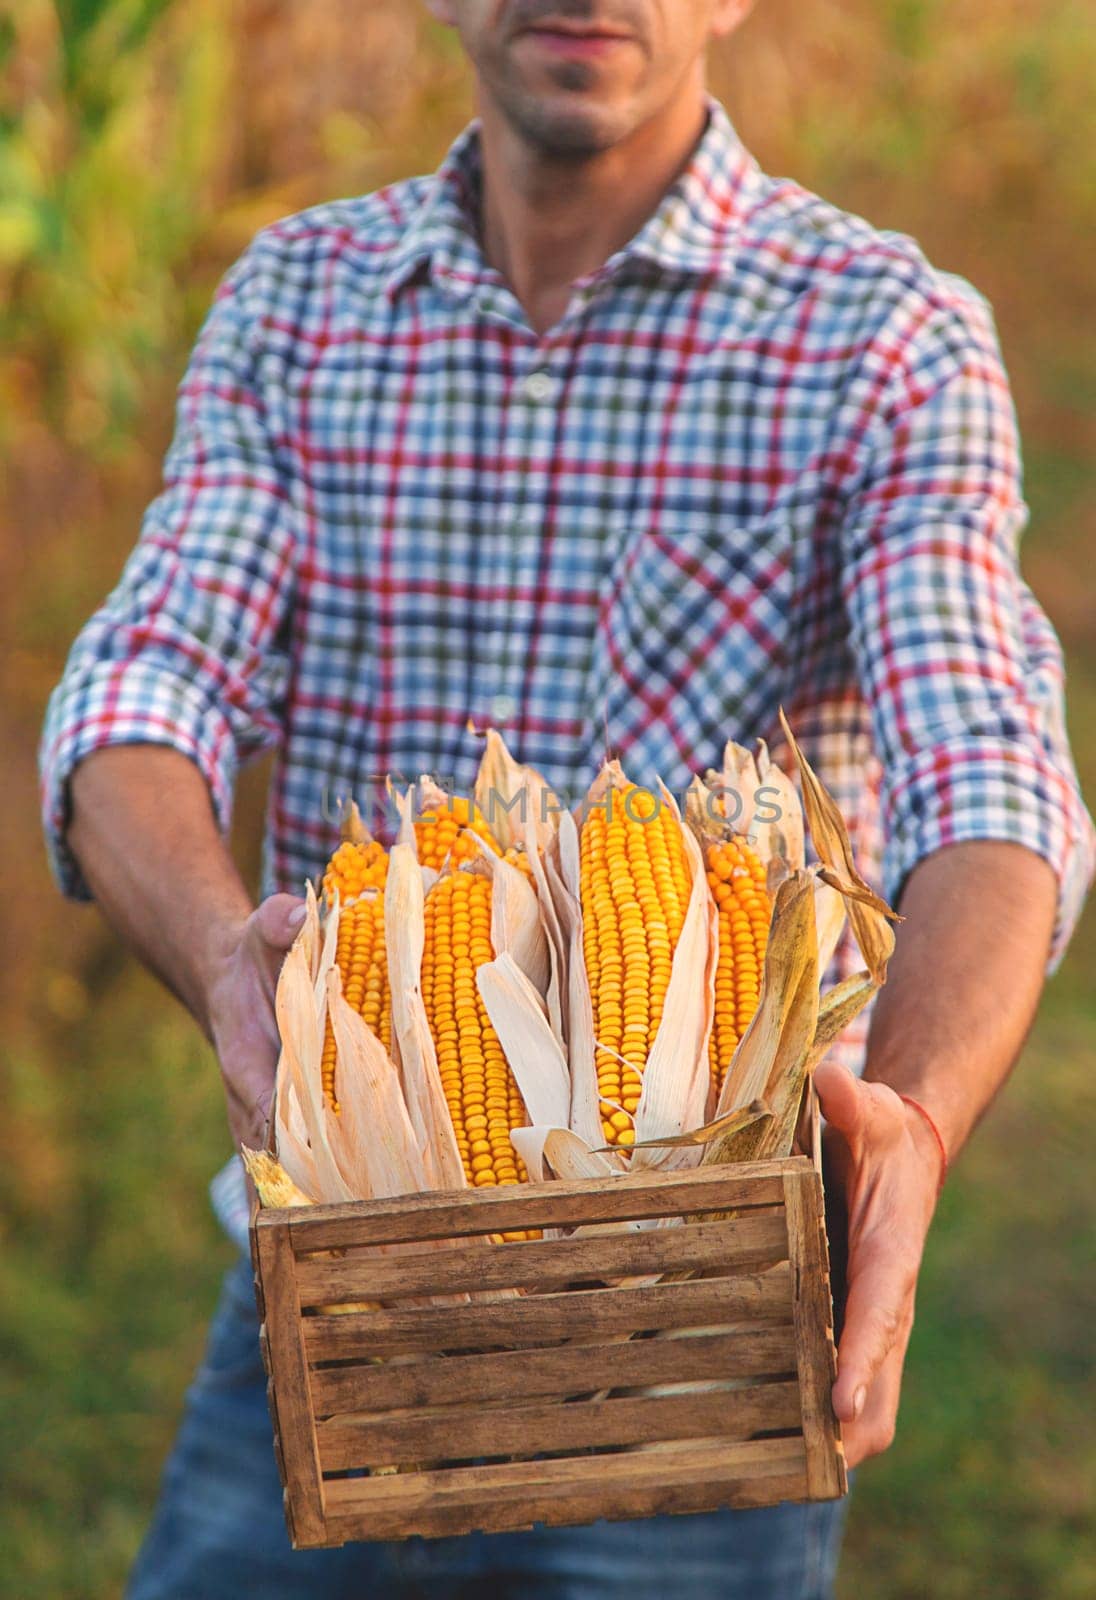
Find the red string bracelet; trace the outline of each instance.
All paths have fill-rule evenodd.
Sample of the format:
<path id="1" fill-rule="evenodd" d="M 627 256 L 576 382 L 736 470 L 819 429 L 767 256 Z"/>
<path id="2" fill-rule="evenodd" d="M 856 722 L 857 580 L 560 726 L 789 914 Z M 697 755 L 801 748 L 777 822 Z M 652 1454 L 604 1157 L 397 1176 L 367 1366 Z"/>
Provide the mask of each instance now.
<path id="1" fill-rule="evenodd" d="M 941 1161 L 941 1170 L 938 1188 L 938 1193 L 943 1187 L 948 1175 L 949 1164 L 946 1146 L 938 1127 L 931 1115 L 921 1103 L 907 1094 L 900 1093 L 899 1098 L 902 1102 L 916 1110 L 927 1124 L 933 1135 L 939 1150 Z"/>

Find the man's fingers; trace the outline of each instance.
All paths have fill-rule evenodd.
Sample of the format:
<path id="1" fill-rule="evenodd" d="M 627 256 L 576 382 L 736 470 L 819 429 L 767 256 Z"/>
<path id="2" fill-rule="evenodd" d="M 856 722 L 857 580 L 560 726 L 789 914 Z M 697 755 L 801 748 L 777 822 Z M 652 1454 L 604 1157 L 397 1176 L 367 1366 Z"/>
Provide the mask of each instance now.
<path id="1" fill-rule="evenodd" d="M 306 902 L 298 897 L 283 892 L 269 896 L 263 900 L 252 915 L 252 925 L 262 941 L 271 948 L 278 951 L 288 951 L 299 932 L 306 913 Z"/>
<path id="2" fill-rule="evenodd" d="M 886 1240 L 881 1248 L 861 1247 L 868 1252 L 867 1258 L 850 1262 L 850 1282 L 844 1327 L 838 1351 L 838 1377 L 831 1394 L 835 1413 L 842 1422 L 853 1422 L 863 1414 L 871 1385 L 891 1352 L 897 1347 L 905 1348 L 912 1322 L 917 1263 L 895 1242 Z"/>
<path id="3" fill-rule="evenodd" d="M 857 1420 L 843 1423 L 842 1437 L 848 1467 L 854 1468 L 864 1460 L 887 1450 L 894 1439 L 899 1407 L 902 1375 L 907 1339 L 895 1345 L 869 1389 L 864 1409 Z"/>
<path id="4" fill-rule="evenodd" d="M 814 1082 L 823 1114 L 829 1123 L 851 1142 L 862 1129 L 865 1114 L 864 1101 L 864 1086 L 848 1069 L 835 1063 L 824 1063 L 815 1070 Z"/>
<path id="5" fill-rule="evenodd" d="M 261 1147 L 261 1139 L 271 1112 L 274 1088 L 274 1065 L 271 1056 L 264 1051 L 238 1045 L 225 1051 L 221 1061 L 222 1073 L 229 1105 L 229 1121 L 238 1143 L 245 1133 L 253 1147 Z"/>
<path id="6" fill-rule="evenodd" d="M 835 1063 L 822 1063 L 815 1072 L 814 1081 L 823 1114 L 830 1125 L 839 1132 L 850 1146 L 860 1140 L 875 1144 L 891 1143 L 901 1137 L 905 1122 L 901 1101 L 889 1086 L 856 1078 L 848 1069 Z"/>

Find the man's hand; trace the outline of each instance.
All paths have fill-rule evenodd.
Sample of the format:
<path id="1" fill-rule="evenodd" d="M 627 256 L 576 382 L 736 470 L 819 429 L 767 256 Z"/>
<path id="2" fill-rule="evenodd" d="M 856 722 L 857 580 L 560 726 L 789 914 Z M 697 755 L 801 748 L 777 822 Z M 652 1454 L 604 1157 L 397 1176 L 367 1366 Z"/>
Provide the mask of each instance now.
<path id="1" fill-rule="evenodd" d="M 841 1251 L 847 1245 L 848 1290 L 833 1399 L 851 1466 L 887 1448 L 894 1435 L 904 1357 L 913 1321 L 915 1286 L 941 1177 L 942 1153 L 926 1120 L 899 1095 L 911 1094 L 931 1113 L 951 1162 L 1008 1074 L 1036 1010 L 1055 914 L 1056 880 L 1047 863 L 1021 845 L 979 839 L 946 846 L 921 861 L 906 881 L 899 907 L 904 916 L 887 980 L 876 1000 L 863 1081 L 834 1064 L 819 1065 L 814 1078 L 828 1126 L 824 1143 L 828 1213 L 834 1201 L 847 1207 L 847 1225 L 832 1218 L 831 1244 L 837 1285 Z"/>
<path id="2" fill-rule="evenodd" d="M 147 745 L 122 745 L 93 752 L 77 767 L 70 786 L 74 811 L 68 838 L 102 911 L 126 942 L 181 1000 L 216 1049 L 226 1087 L 229 1123 L 235 1140 L 259 1146 L 270 1107 L 278 1049 L 274 996 L 279 967 L 304 918 L 303 902 L 289 894 L 273 895 L 256 908 L 218 831 L 205 781 L 195 764 L 175 750 Z"/>
<path id="3" fill-rule="evenodd" d="M 827 1122 L 826 1161 L 828 1182 L 837 1182 L 847 1211 L 848 1247 L 846 1315 L 838 1349 L 838 1378 L 833 1390 L 834 1411 L 841 1422 L 849 1467 L 888 1448 L 894 1437 L 903 1364 L 913 1322 L 915 1287 L 940 1180 L 941 1154 L 924 1120 L 884 1083 L 860 1081 L 844 1068 L 824 1063 L 816 1070 L 815 1083 Z"/>
<path id="4" fill-rule="evenodd" d="M 271 1106 L 279 1044 L 274 1005 L 275 988 L 283 958 L 299 932 L 305 913 L 304 902 L 285 893 L 269 896 L 225 940 L 223 956 L 208 988 L 207 1009 L 209 1032 L 219 1060 L 226 1093 L 229 1124 L 235 1143 L 261 1149 Z"/>

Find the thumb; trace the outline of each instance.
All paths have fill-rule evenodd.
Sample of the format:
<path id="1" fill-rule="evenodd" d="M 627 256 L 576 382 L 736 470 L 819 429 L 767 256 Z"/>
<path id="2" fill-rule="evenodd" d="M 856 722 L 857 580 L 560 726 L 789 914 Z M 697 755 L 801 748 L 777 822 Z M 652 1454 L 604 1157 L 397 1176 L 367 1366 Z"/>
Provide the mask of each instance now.
<path id="1" fill-rule="evenodd" d="M 261 941 L 276 951 L 287 951 L 299 933 L 306 914 L 306 904 L 304 900 L 287 893 L 276 893 L 261 902 L 252 915 L 252 925 Z"/>
<path id="2" fill-rule="evenodd" d="M 864 1119 L 863 1086 L 847 1068 L 833 1062 L 820 1064 L 814 1073 L 814 1082 L 822 1112 L 829 1124 L 850 1141 L 861 1131 Z"/>

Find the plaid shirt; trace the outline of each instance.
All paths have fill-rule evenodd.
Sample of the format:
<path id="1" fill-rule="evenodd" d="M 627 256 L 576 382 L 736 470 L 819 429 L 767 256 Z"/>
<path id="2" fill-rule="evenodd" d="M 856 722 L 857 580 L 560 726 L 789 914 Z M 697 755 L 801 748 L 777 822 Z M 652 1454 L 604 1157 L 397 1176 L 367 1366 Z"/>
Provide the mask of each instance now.
<path id="1" fill-rule="evenodd" d="M 762 175 L 717 104 L 688 167 L 635 238 L 574 287 L 563 319 L 539 337 L 477 243 L 478 132 L 461 135 L 437 174 L 293 216 L 262 232 L 224 281 L 185 375 L 165 480 L 119 583 L 79 636 L 49 708 L 42 748 L 43 806 L 56 875 L 68 894 L 88 893 L 64 841 L 67 778 L 80 758 L 110 743 L 170 744 L 199 765 L 226 828 L 237 766 L 273 746 L 278 752 L 268 812 L 264 888 L 299 891 L 337 841 L 337 796 L 367 792 L 382 774 L 432 772 L 467 788 L 480 751 L 467 723 L 493 724 L 564 793 L 581 794 L 609 746 L 637 781 L 683 785 L 691 772 L 718 762 L 724 739 L 777 738 L 779 704 L 849 819 L 860 861 L 893 901 L 912 866 L 940 846 L 966 839 L 1016 840 L 1050 861 L 1062 886 L 1053 960 L 1062 952 L 1093 869 L 1093 839 L 1064 735 L 1062 657 L 1054 632 L 1018 573 L 1015 548 L 1025 519 L 1014 416 L 987 304 L 963 281 L 933 269 L 908 237 L 876 231 L 791 183 Z M 856 965 L 846 942 L 837 970 Z"/>

